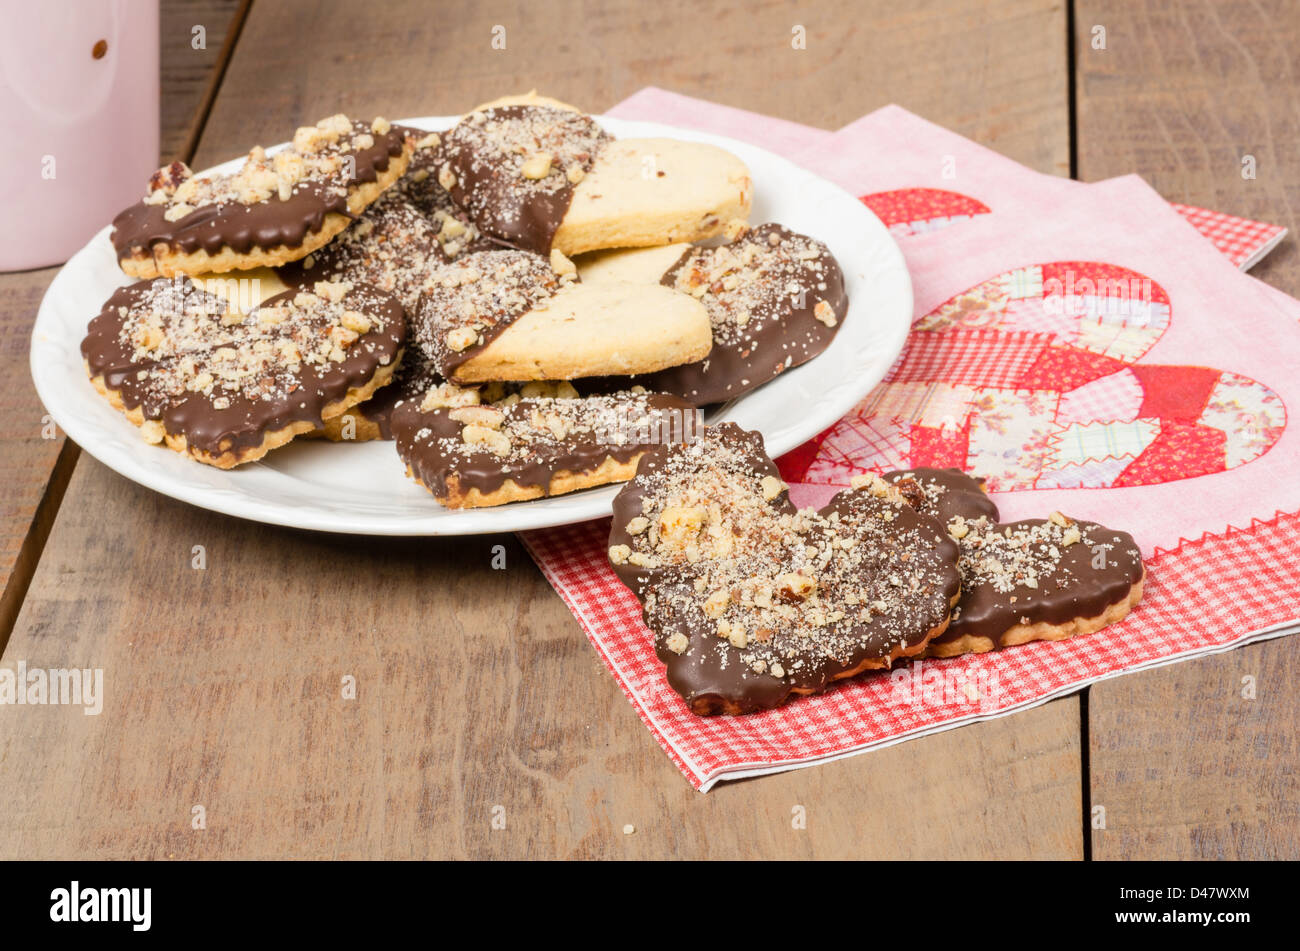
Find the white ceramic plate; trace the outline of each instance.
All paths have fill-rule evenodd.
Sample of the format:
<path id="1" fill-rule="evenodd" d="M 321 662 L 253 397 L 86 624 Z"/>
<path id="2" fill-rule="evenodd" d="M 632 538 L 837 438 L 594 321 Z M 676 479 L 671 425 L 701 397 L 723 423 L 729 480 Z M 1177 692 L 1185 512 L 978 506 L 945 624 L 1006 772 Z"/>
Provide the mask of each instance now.
<path id="1" fill-rule="evenodd" d="M 30 362 L 37 391 L 53 419 L 84 450 L 125 477 L 163 494 L 215 511 L 267 523 L 323 531 L 385 535 L 476 534 L 560 525 L 608 515 L 618 485 L 493 508 L 456 511 L 444 509 L 424 490 L 406 478 L 391 442 L 340 444 L 300 439 L 236 470 L 221 471 L 142 441 L 137 429 L 95 392 L 85 373 L 79 347 L 88 323 L 116 287 L 130 282 L 118 269 L 107 226 L 70 259 L 53 281 L 41 305 L 33 333 Z M 883 225 L 865 206 L 842 189 L 770 152 L 729 138 L 647 122 L 600 118 L 602 125 L 617 137 L 671 137 L 715 144 L 738 155 L 750 168 L 755 187 L 752 223 L 775 221 L 825 241 L 844 269 L 850 308 L 840 331 L 825 353 L 733 402 L 712 417 L 762 431 L 771 457 L 791 450 L 847 413 L 883 376 L 903 346 L 912 315 L 912 288 L 902 254 Z M 442 130 L 455 123 L 453 117 L 427 117 L 400 121 L 427 130 Z M 218 166 L 218 171 L 234 171 L 241 159 Z"/>

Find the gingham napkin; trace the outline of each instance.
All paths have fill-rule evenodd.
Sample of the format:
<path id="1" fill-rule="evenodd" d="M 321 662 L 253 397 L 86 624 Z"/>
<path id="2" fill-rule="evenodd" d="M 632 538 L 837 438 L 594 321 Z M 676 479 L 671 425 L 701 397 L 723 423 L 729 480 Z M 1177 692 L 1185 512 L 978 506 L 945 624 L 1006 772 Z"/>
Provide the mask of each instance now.
<path id="1" fill-rule="evenodd" d="M 901 667 L 762 714 L 739 718 L 696 718 L 667 685 L 634 597 L 616 580 L 606 561 L 607 520 L 523 534 L 522 539 L 546 576 L 569 606 L 648 728 L 693 785 L 704 791 L 720 780 L 805 766 L 1032 706 L 1100 679 L 1289 632 L 1300 619 L 1300 486 L 1293 476 L 1300 461 L 1300 434 L 1287 431 L 1285 407 L 1300 404 L 1300 384 L 1290 381 L 1300 356 L 1299 303 L 1239 273 L 1139 179 L 1126 178 L 1085 188 L 1054 188 L 1050 213 L 1030 201 L 971 216 L 960 228 L 913 232 L 901 241 L 915 284 L 917 329 L 886 381 L 843 421 L 780 462 L 797 505 L 821 504 L 856 472 L 920 464 L 959 464 L 988 477 L 1005 519 L 1060 510 L 1134 532 L 1149 564 L 1144 603 L 1123 622 L 1089 636 Z M 1089 292 L 1109 281 L 1137 289 L 1127 300 Z"/>

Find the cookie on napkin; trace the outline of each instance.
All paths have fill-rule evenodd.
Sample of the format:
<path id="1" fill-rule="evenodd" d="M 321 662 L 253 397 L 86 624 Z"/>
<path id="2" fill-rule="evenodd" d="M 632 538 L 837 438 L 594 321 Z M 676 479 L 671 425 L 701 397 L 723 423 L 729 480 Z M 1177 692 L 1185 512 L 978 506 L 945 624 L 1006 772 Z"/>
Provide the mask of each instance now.
<path id="1" fill-rule="evenodd" d="M 1057 640 L 1096 631 L 1120 620 L 1141 600 L 1145 571 L 1137 544 L 1129 534 L 1055 512 L 1048 518 L 1000 523 L 996 505 L 984 494 L 982 481 L 954 469 L 918 469 L 889 472 L 883 477 L 920 510 L 940 518 L 959 545 L 962 595 L 947 629 L 929 645 L 926 656 L 949 657 L 971 652 L 983 652 L 1038 640 Z"/>
<path id="2" fill-rule="evenodd" d="M 936 520 L 913 509 L 892 486 L 877 477 L 863 477 L 820 510 L 796 510 L 759 435 L 728 423 L 707 428 L 704 438 L 691 443 L 656 447 L 642 458 L 635 478 L 616 496 L 608 553 L 618 577 L 637 595 L 670 684 L 697 714 L 742 714 L 776 706 L 795 696 L 820 692 L 834 682 L 921 652 L 944 630 L 959 593 L 958 547 Z"/>

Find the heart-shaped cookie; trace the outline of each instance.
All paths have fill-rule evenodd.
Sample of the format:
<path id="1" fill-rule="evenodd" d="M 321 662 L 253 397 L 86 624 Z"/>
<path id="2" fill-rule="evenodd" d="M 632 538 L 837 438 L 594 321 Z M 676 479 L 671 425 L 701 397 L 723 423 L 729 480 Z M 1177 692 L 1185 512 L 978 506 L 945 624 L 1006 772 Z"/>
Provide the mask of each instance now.
<path id="1" fill-rule="evenodd" d="M 301 258 L 328 243 L 405 172 L 414 144 L 413 138 L 381 117 L 366 125 L 340 114 L 297 130 L 290 145 L 269 156 L 259 145 L 253 148 L 243 166 L 236 173 L 196 176 L 181 162 L 156 171 L 144 199 L 120 213 L 113 222 L 112 238 L 122 270 L 140 279 L 181 274 L 193 275 L 281 265 Z"/>
<path id="2" fill-rule="evenodd" d="M 954 469 L 924 468 L 886 473 L 883 477 L 917 509 L 940 519 L 959 546 L 962 593 L 947 629 L 927 645 L 927 656 L 948 657 L 970 652 L 982 652 L 1037 640 L 1058 640 L 1095 631 L 1122 619 L 1141 600 L 1145 571 L 1138 547 L 1130 535 L 1092 522 L 1077 521 L 1055 511 L 1046 519 L 1027 519 L 1001 524 L 996 505 L 984 494 L 982 481 Z"/>
<path id="3" fill-rule="evenodd" d="M 402 307 L 392 296 L 373 288 L 321 282 L 311 291 L 287 291 L 242 314 L 226 297 L 204 291 L 187 277 L 140 282 L 117 290 L 90 324 L 81 348 L 93 384 L 153 443 L 162 443 L 201 462 L 224 469 L 248 462 L 337 416 L 390 381 L 402 357 L 406 328 Z"/>
<path id="4" fill-rule="evenodd" d="M 619 577 L 638 596 L 670 683 L 697 714 L 739 714 L 777 706 L 792 696 L 816 693 L 835 681 L 918 654 L 944 629 L 959 592 L 956 544 L 936 520 L 915 510 L 880 477 L 867 477 L 819 511 L 795 509 L 759 434 L 722 423 L 691 443 L 659 446 L 642 457 L 637 475 L 615 498 L 609 556 Z"/>
<path id="5" fill-rule="evenodd" d="M 445 160 L 438 175 L 457 203 L 466 209 L 483 233 L 509 246 L 542 253 L 557 249 L 567 255 L 604 248 L 652 246 L 707 238 L 720 233 L 731 221 L 747 219 L 753 187 L 747 167 L 730 153 L 710 145 L 666 139 L 613 140 L 589 115 L 549 105 L 512 104 L 479 109 L 467 115 L 443 137 Z"/>
<path id="6" fill-rule="evenodd" d="M 915 323 L 905 350 L 884 381 L 855 410 L 782 465 L 790 480 L 844 485 L 854 473 L 874 469 L 953 466 L 985 475 L 991 490 L 1034 488 L 1099 488 L 1153 484 L 1219 472 L 1249 463 L 1274 445 L 1286 426 L 1286 412 L 1277 394 L 1262 384 L 1234 372 L 1207 367 L 1147 365 L 1141 359 L 1166 331 L 1173 317 L 1167 294 L 1159 284 L 1134 271 L 1102 263 L 1066 261 L 1008 271 L 944 302 Z"/>

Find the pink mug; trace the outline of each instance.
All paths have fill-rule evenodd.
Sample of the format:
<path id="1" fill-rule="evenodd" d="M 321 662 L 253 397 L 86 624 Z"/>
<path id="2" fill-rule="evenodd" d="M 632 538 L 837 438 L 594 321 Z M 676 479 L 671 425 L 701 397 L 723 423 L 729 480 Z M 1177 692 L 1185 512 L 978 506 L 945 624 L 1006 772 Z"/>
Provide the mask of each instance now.
<path id="1" fill-rule="evenodd" d="M 143 196 L 148 179 L 160 160 L 158 0 L 0 0 L 0 127 L 5 130 L 5 145 L 0 151 L 0 271 L 34 268 L 63 262 L 126 206 Z"/>

